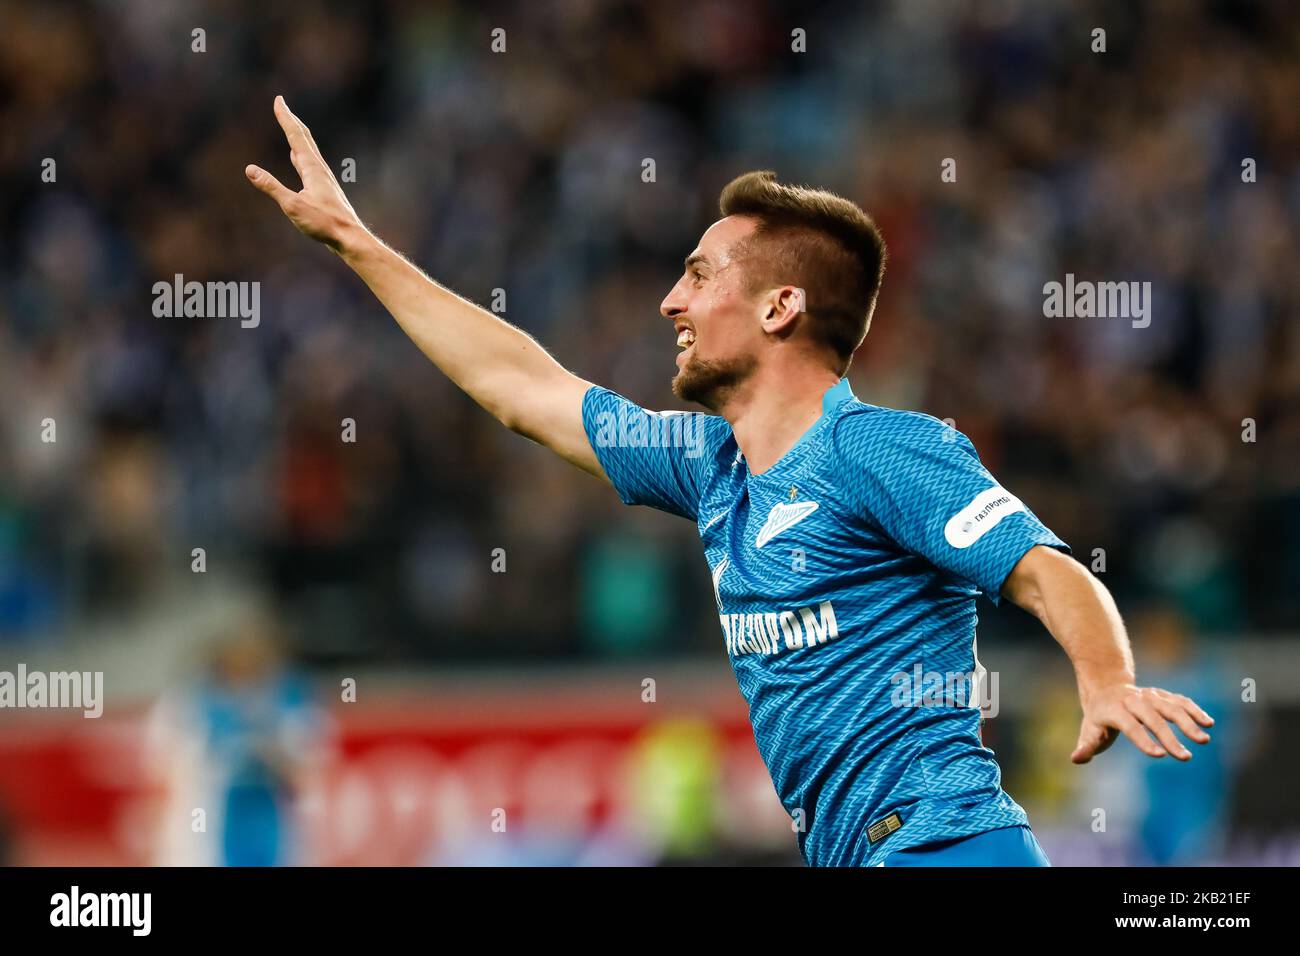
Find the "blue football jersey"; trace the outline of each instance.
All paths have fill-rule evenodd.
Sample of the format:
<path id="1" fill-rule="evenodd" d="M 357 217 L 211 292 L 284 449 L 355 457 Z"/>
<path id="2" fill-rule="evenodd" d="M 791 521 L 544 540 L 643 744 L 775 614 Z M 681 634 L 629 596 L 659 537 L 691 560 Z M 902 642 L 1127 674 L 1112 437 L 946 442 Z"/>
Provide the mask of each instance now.
<path id="1" fill-rule="evenodd" d="M 1000 768 L 979 737 L 982 670 L 975 655 L 976 597 L 981 591 L 996 603 L 1008 573 L 1033 545 L 1069 549 L 985 469 L 967 437 L 932 416 L 864 404 L 843 380 L 824 394 L 822 416 L 782 458 L 760 475 L 750 474 L 728 422 L 718 416 L 692 412 L 651 412 L 604 388 L 589 388 L 583 403 L 584 428 L 599 461 L 624 503 L 651 506 L 696 521 L 713 579 L 724 645 L 748 708 L 756 742 L 809 865 L 873 865 L 897 849 L 1028 823 L 1025 811 L 1001 789 Z"/>

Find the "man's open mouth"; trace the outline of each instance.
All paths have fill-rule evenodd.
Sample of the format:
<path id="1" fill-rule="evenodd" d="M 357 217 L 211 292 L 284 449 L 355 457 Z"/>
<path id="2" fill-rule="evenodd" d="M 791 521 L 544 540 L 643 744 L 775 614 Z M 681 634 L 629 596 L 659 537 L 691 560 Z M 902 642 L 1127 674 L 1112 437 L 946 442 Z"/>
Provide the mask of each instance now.
<path id="1" fill-rule="evenodd" d="M 696 341 L 696 334 L 694 330 L 686 326 L 678 330 L 677 344 L 680 349 L 674 363 L 681 369 L 688 363 L 691 351 Z"/>

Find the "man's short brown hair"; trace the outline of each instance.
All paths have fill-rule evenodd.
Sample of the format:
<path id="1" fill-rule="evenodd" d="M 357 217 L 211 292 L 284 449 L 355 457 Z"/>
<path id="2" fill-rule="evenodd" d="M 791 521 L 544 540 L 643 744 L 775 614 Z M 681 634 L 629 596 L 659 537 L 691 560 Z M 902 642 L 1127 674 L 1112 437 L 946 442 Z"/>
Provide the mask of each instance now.
<path id="1" fill-rule="evenodd" d="M 816 340 L 832 351 L 843 363 L 838 370 L 842 375 L 867 333 L 883 276 L 887 252 L 883 238 L 872 218 L 853 202 L 830 192 L 777 182 L 775 171 L 748 171 L 730 182 L 722 191 L 718 205 L 723 216 L 749 216 L 759 220 L 755 234 L 736 244 L 732 254 L 744 261 L 750 292 L 785 284 L 801 287 L 805 294 L 805 312 L 815 319 L 809 328 Z"/>

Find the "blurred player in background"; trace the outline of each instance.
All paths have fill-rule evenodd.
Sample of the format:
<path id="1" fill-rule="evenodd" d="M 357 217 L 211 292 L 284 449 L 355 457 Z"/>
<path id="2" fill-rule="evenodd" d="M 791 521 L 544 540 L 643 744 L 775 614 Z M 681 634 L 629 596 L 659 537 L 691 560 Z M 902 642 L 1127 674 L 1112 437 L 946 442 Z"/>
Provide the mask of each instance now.
<path id="1" fill-rule="evenodd" d="M 1132 626 L 1136 656 L 1153 679 L 1183 688 L 1228 720 L 1218 719 L 1216 730 L 1218 745 L 1180 774 L 1179 768 L 1146 761 L 1141 768 L 1144 795 L 1137 835 L 1141 852 L 1135 854 L 1135 865 L 1182 866 L 1222 853 L 1226 843 L 1233 765 L 1242 761 L 1252 735 L 1232 718 L 1233 710 L 1216 676 L 1223 664 L 1194 639 L 1191 622 L 1173 603 L 1152 602 L 1135 613 Z"/>
<path id="2" fill-rule="evenodd" d="M 321 719 L 307 685 L 281 661 L 278 631 L 269 618 L 254 614 L 214 647 L 206 673 L 191 687 L 161 699 L 153 712 L 150 730 L 151 752 L 166 793 L 156 862 L 165 865 L 272 866 L 298 863 L 294 802 L 304 775 L 311 767 L 321 736 Z"/>
<path id="3" fill-rule="evenodd" d="M 678 334 L 676 395 L 709 408 L 715 415 L 652 413 L 561 368 L 531 337 L 440 286 L 365 229 L 302 122 L 279 97 L 274 105 L 304 189 L 295 193 L 258 166 L 245 169 L 251 182 L 274 199 L 298 230 L 330 247 L 362 278 L 417 345 L 453 381 L 501 422 L 612 485 L 626 503 L 652 506 L 696 521 L 710 566 L 727 650 L 750 712 L 757 744 L 810 865 L 1048 865 L 1022 810 L 1002 789 L 998 765 L 979 737 L 979 710 L 971 705 L 982 671 L 974 654 L 975 598 L 981 590 L 996 602 L 1003 596 L 1037 616 L 1064 648 L 1075 667 L 1083 718 L 1072 760 L 1085 763 L 1123 734 L 1148 756 L 1191 759 L 1169 724 L 1201 744 L 1213 719 L 1186 696 L 1136 684 L 1131 650 L 1114 601 L 1053 533 L 984 469 L 966 437 L 929 416 L 866 405 L 855 398 L 843 376 L 868 327 L 885 267 L 885 244 L 871 219 L 855 204 L 826 192 L 782 185 L 769 173 L 750 173 L 732 182 L 721 195 L 721 219 L 706 230 L 660 309 Z M 933 695 L 927 679 L 906 687 L 912 674 L 960 675 L 971 691 Z"/>

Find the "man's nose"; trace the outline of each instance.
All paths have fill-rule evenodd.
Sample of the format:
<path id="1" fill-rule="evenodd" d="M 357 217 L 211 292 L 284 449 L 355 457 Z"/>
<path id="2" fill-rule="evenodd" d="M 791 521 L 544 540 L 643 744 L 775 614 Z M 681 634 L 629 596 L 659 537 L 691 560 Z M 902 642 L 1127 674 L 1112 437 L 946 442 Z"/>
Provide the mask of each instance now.
<path id="1" fill-rule="evenodd" d="M 680 295 L 681 285 L 679 281 L 668 294 L 662 302 L 659 310 L 663 316 L 670 319 L 674 319 L 686 310 L 684 296 Z"/>

